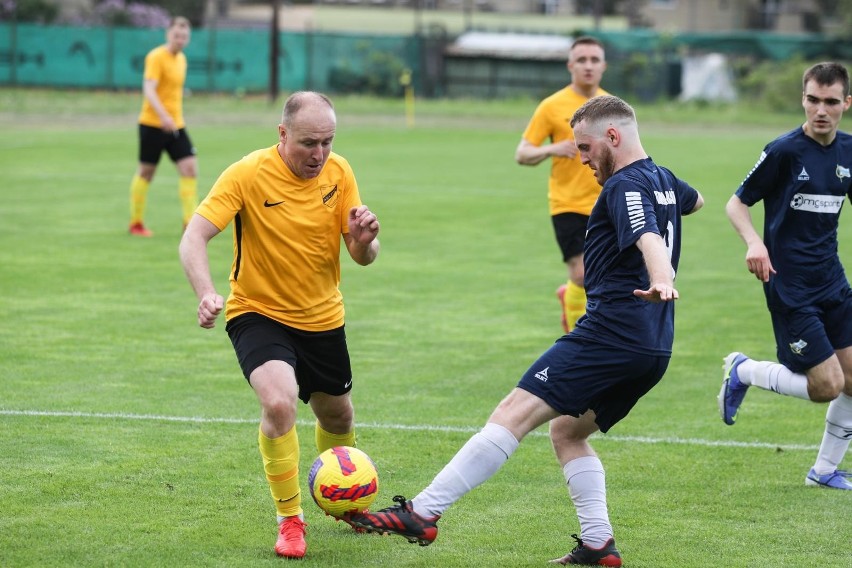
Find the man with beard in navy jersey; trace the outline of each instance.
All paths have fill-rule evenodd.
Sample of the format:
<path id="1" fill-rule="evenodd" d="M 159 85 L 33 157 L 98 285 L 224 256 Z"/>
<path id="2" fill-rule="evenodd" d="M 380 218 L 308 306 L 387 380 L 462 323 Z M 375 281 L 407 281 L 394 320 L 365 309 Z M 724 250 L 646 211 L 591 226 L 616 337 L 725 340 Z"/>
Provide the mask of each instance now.
<path id="1" fill-rule="evenodd" d="M 746 262 L 748 270 L 762 282 L 771 317 L 779 362 L 754 360 L 737 351 L 724 358 L 722 387 L 718 399 L 721 417 L 726 424 L 733 426 L 749 385 L 814 402 L 829 402 L 823 439 L 815 463 L 805 478 L 806 485 L 852 491 L 852 482 L 847 471 L 838 469 L 852 438 L 852 291 L 839 258 L 837 233 L 840 212 L 846 195 L 852 197 L 852 135 L 837 131 L 843 114 L 852 102 L 848 70 L 840 64 L 828 62 L 812 66 L 804 73 L 802 102 L 807 122 L 767 144 L 755 166 L 726 205 L 728 217 L 747 247 Z M 765 212 L 764 234 L 761 240 L 752 223 L 749 207 L 762 200 Z"/>
<path id="2" fill-rule="evenodd" d="M 542 424 L 549 423 L 551 440 L 579 519 L 580 534 L 571 553 L 551 561 L 558 564 L 622 566 L 607 511 L 604 467 L 587 440 L 595 431 L 605 432 L 626 416 L 639 399 L 660 381 L 670 360 L 673 338 L 674 302 L 679 296 L 673 284 L 681 249 L 681 216 L 698 210 L 704 203 L 699 192 L 650 159 L 641 146 L 635 114 L 629 105 L 613 95 L 592 98 L 576 111 L 571 121 L 578 153 L 603 187 L 589 219 L 585 246 L 587 309 L 571 333 L 558 339 L 524 374 L 517 385 L 495 409 L 484 428 L 470 439 L 424 490 L 410 501 L 399 495 L 393 498 L 399 504 L 373 513 L 352 514 L 347 520 L 369 532 L 397 534 L 425 546 L 436 540 L 438 519 L 456 500 L 494 475 L 513 453 L 524 436 Z"/>

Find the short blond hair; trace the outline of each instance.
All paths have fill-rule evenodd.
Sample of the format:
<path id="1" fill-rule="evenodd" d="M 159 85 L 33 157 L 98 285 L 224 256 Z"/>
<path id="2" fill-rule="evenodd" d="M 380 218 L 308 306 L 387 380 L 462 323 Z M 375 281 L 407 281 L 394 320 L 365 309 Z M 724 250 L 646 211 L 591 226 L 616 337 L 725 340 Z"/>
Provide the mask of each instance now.
<path id="1" fill-rule="evenodd" d="M 616 121 L 625 120 L 636 122 L 635 110 L 627 103 L 618 97 L 610 95 L 605 95 L 592 98 L 582 105 L 574 114 L 570 122 L 572 129 L 577 124 L 584 120 L 591 124 L 597 123 L 604 120 L 612 120 Z"/>

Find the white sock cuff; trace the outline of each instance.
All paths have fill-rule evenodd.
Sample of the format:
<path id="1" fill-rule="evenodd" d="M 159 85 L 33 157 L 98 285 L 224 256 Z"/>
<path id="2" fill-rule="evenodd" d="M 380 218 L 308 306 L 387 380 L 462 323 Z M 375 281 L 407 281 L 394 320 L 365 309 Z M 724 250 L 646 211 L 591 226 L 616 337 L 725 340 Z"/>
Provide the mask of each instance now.
<path id="1" fill-rule="evenodd" d="M 597 456 L 585 456 L 568 461 L 563 468 L 563 471 L 566 481 L 570 483 L 570 479 L 575 475 L 588 472 L 592 472 L 604 474 L 603 464 Z"/>
<path id="2" fill-rule="evenodd" d="M 839 396 L 837 397 L 836 401 L 836 405 L 848 412 L 852 412 L 852 397 L 842 392 L 841 392 Z"/>
<path id="3" fill-rule="evenodd" d="M 505 453 L 506 457 L 510 457 L 519 446 L 519 442 L 509 430 L 499 424 L 488 422 L 482 429 L 479 434 L 492 443 Z"/>
<path id="4" fill-rule="evenodd" d="M 836 399 L 829 403 L 828 409 L 826 415 L 826 431 L 844 439 L 850 439 L 848 432 L 849 428 L 852 427 L 852 398 L 844 393 L 841 393 Z"/>

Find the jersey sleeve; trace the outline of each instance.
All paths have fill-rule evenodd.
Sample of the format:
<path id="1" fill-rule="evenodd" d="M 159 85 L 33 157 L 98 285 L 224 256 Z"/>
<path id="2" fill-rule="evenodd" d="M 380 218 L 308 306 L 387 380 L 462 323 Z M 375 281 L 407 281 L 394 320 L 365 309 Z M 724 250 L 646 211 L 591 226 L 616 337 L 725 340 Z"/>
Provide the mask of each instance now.
<path id="1" fill-rule="evenodd" d="M 152 80 L 159 83 L 163 73 L 162 62 L 156 50 L 147 53 L 144 63 L 143 80 Z"/>
<path id="2" fill-rule="evenodd" d="M 546 140 L 550 138 L 552 133 L 547 119 L 547 115 L 544 103 L 540 103 L 534 112 L 522 136 L 525 140 L 534 145 L 539 146 Z"/>
<path id="3" fill-rule="evenodd" d="M 246 168 L 243 161 L 231 165 L 222 173 L 214 184 L 209 193 L 196 210 L 197 213 L 212 223 L 223 231 L 243 207 L 244 199 L 244 189 L 249 180 L 246 180 Z"/>
<path id="4" fill-rule="evenodd" d="M 698 200 L 699 192 L 686 182 L 674 176 L 675 188 L 677 195 L 677 199 L 680 206 L 681 214 L 685 215 L 691 213 L 695 206 Z"/>
<path id="5" fill-rule="evenodd" d="M 751 206 L 760 201 L 778 187 L 778 175 L 781 170 L 781 156 L 771 145 L 767 145 L 762 152 L 757 162 L 735 193 L 745 205 Z"/>
<path id="6" fill-rule="evenodd" d="M 627 180 L 622 179 L 613 186 L 612 191 L 607 192 L 607 203 L 613 225 L 616 233 L 619 250 L 624 250 L 636 243 L 643 233 L 650 232 L 660 233 L 657 224 L 654 202 L 648 192 Z"/>

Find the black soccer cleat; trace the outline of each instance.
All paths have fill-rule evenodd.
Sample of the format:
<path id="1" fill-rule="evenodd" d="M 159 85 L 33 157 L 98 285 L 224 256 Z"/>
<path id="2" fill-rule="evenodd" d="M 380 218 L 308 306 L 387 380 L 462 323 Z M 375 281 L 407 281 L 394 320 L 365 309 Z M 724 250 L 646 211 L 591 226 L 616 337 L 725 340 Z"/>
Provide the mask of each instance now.
<path id="1" fill-rule="evenodd" d="M 571 564 L 576 565 L 599 566 L 613 567 L 617 568 L 622 566 L 622 561 L 619 553 L 615 545 L 614 539 L 610 538 L 601 548 L 592 548 L 584 544 L 582 540 L 575 534 L 570 535 L 576 540 L 577 546 L 568 554 L 562 558 L 551 560 L 551 563 L 566 565 Z"/>
<path id="2" fill-rule="evenodd" d="M 326 512 L 325 515 L 331 517 L 337 521 L 342 521 L 349 525 L 355 532 L 360 534 L 366 532 L 364 529 L 354 524 L 351 519 L 351 516 L 357 513 L 346 512 L 339 515 L 333 515 Z M 362 513 L 366 513 L 369 511 L 365 509 Z"/>
<path id="3" fill-rule="evenodd" d="M 416 543 L 423 547 L 432 543 L 437 536 L 437 527 L 436 523 L 440 515 L 428 518 L 420 515 L 414 511 L 410 503 L 402 496 L 397 495 L 392 499 L 399 504 L 375 512 L 351 513 L 347 520 L 351 525 L 364 529 L 367 533 L 390 534 L 396 534 L 405 538 L 411 543 Z"/>

